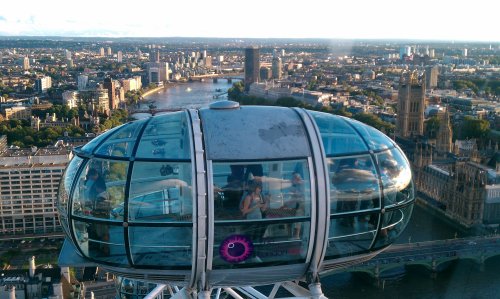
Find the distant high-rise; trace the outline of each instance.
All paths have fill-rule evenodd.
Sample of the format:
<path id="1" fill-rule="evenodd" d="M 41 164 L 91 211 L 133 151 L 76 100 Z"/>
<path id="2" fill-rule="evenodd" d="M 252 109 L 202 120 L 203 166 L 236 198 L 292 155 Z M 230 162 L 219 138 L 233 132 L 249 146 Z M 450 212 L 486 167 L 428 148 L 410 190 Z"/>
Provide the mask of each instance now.
<path id="1" fill-rule="evenodd" d="M 260 80 L 262 81 L 271 79 L 272 75 L 272 72 L 270 68 L 268 67 L 261 67 L 260 70 Z"/>
<path id="2" fill-rule="evenodd" d="M 435 56 L 435 49 L 429 49 L 429 56 L 430 58 L 434 58 Z"/>
<path id="3" fill-rule="evenodd" d="M 119 63 L 123 62 L 123 56 L 122 51 L 118 51 L 117 54 L 117 62 L 119 62 Z"/>
<path id="4" fill-rule="evenodd" d="M 103 47 L 101 47 L 100 50 L 100 56 L 105 56 L 105 51 Z"/>
<path id="5" fill-rule="evenodd" d="M 118 106 L 118 101 L 116 101 L 115 86 L 115 81 L 108 77 L 104 79 L 104 83 L 103 85 L 104 89 L 106 89 L 108 93 L 109 107 L 110 110 L 116 109 Z"/>
<path id="6" fill-rule="evenodd" d="M 164 62 L 149 62 L 147 66 L 147 71 L 149 83 L 158 83 L 169 80 L 169 67 L 168 63 Z"/>
<path id="7" fill-rule="evenodd" d="M 51 78 L 52 77 L 46 76 L 35 80 L 35 90 L 39 92 L 45 93 L 48 89 L 52 87 L 52 83 Z"/>
<path id="8" fill-rule="evenodd" d="M 280 57 L 274 57 L 272 61 L 272 77 L 275 79 L 281 79 L 282 73 L 282 61 Z"/>
<path id="9" fill-rule="evenodd" d="M 28 57 L 24 57 L 22 61 L 23 69 L 24 70 L 29 70 L 30 68 L 30 64 L 29 59 Z"/>
<path id="10" fill-rule="evenodd" d="M 435 66 L 431 67 L 427 67 L 426 70 L 426 87 L 429 88 L 433 88 L 437 87 L 438 80 L 439 68 L 438 66 Z"/>
<path id="11" fill-rule="evenodd" d="M 245 61 L 244 65 L 245 77 L 245 90 L 248 91 L 252 83 L 259 82 L 259 76 L 260 64 L 259 60 L 260 53 L 259 48 L 255 47 L 250 47 L 245 49 Z"/>
<path id="12" fill-rule="evenodd" d="M 467 57 L 468 55 L 468 50 L 469 49 L 466 48 L 462 49 L 462 55 L 463 57 Z"/>
<path id="13" fill-rule="evenodd" d="M 417 70 L 416 71 L 403 73 L 400 80 L 398 98 L 398 114 L 397 119 L 396 134 L 401 137 L 409 137 L 419 135 L 423 135 L 424 111 L 425 107 L 425 72 L 421 79 L 419 79 Z"/>
<path id="14" fill-rule="evenodd" d="M 112 51 L 111 47 L 108 47 L 107 50 L 107 56 L 111 56 L 112 55 Z"/>
<path id="15" fill-rule="evenodd" d="M 210 68 L 212 67 L 212 57 L 210 56 L 206 56 L 204 59 L 204 63 L 205 67 Z"/>
<path id="16" fill-rule="evenodd" d="M 150 52 L 150 62 L 160 62 L 160 54 L 159 50 L 155 50 L 155 51 Z"/>
<path id="17" fill-rule="evenodd" d="M 412 52 L 411 51 L 411 47 L 409 46 L 405 46 L 400 48 L 400 58 L 403 59 L 405 55 L 406 56 L 410 56 Z"/>
<path id="18" fill-rule="evenodd" d="M 78 80 L 77 84 L 78 88 L 79 91 L 86 90 L 88 83 L 88 76 L 84 75 L 80 75 L 77 80 Z"/>
<path id="19" fill-rule="evenodd" d="M 72 54 L 71 51 L 67 50 L 65 50 L 65 56 L 67 60 L 70 60 L 72 58 Z"/>

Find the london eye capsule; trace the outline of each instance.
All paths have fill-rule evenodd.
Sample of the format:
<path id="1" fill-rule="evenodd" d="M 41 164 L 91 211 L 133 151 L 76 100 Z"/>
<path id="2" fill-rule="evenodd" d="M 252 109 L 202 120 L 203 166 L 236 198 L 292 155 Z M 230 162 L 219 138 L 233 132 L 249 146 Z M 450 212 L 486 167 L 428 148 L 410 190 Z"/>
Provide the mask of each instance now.
<path id="1" fill-rule="evenodd" d="M 231 286 L 258 285 L 317 277 L 321 274 L 368 259 L 392 243 L 408 224 L 414 201 L 414 191 L 409 163 L 400 148 L 388 137 L 375 129 L 354 120 L 339 116 L 296 108 L 253 106 L 239 106 L 237 102 L 221 101 L 199 110 L 193 109 L 167 113 L 125 124 L 100 135 L 87 144 L 74 150 L 74 157 L 67 168 L 60 186 L 58 207 L 66 238 L 59 261 L 63 265 L 97 265 L 124 278 L 163 283 L 198 289 Z"/>

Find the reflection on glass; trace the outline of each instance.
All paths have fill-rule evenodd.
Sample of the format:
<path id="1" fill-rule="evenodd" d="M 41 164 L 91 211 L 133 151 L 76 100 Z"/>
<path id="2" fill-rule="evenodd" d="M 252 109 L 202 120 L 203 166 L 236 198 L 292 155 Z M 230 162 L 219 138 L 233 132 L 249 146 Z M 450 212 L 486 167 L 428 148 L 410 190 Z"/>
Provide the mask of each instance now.
<path id="1" fill-rule="evenodd" d="M 147 125 L 144 131 L 135 157 L 144 158 L 167 159 L 190 159 L 190 141 L 187 120 L 185 112 L 177 112 L 158 116 L 152 119 Z"/>
<path id="2" fill-rule="evenodd" d="M 146 120 L 146 119 L 126 124 L 122 126 L 120 130 L 115 131 L 103 144 L 99 146 L 95 152 L 97 154 L 109 156 L 122 157 L 130 157 L 135 144 L 139 133 Z"/>
<path id="3" fill-rule="evenodd" d="M 310 228 L 310 224 L 307 220 L 303 222 L 291 222 L 275 224 L 257 223 L 249 225 L 228 225 L 216 227 L 214 238 L 214 256 L 213 263 L 214 269 L 229 268 L 235 265 L 240 265 L 243 267 L 250 267 L 263 263 L 276 265 L 283 264 L 296 263 L 302 261 L 305 257 L 309 238 L 308 234 L 302 234 L 299 238 L 294 234 L 294 230 L 299 227 L 304 231 L 308 232 Z"/>
<path id="4" fill-rule="evenodd" d="M 354 218 L 349 216 L 333 219 L 330 220 L 330 224 L 327 251 L 324 259 L 329 259 L 353 255 L 367 251 L 370 247 L 376 234 L 379 217 L 379 213 L 372 213 L 361 216 L 357 216 L 355 222 L 351 222 Z"/>
<path id="5" fill-rule="evenodd" d="M 128 212 L 130 221 L 192 221 L 193 201 L 191 187 L 191 163 L 183 163 L 136 162 L 133 168 L 129 196 Z M 118 218 L 123 217 L 123 207 L 116 209 L 113 213 L 113 217 Z"/>
<path id="6" fill-rule="evenodd" d="M 349 154 L 368 151 L 368 149 L 363 141 L 353 128 L 347 123 L 352 121 L 342 117 L 320 112 L 309 111 L 313 117 L 319 129 L 325 150 L 326 155 L 328 156 L 344 154 Z"/>
<path id="7" fill-rule="evenodd" d="M 63 179 L 59 187 L 59 198 L 58 207 L 61 214 L 67 214 L 67 205 L 69 198 L 69 196 L 74 178 L 83 160 L 76 155 L 71 161 L 65 171 L 63 175 Z"/>
<path id="8" fill-rule="evenodd" d="M 91 159 L 85 166 L 78 179 L 76 188 L 73 195 L 73 214 L 80 216 L 105 219 L 111 219 L 111 212 L 115 209 L 123 205 L 126 175 L 128 168 L 128 162 L 116 161 L 110 161 L 98 159 Z"/>
<path id="9" fill-rule="evenodd" d="M 368 210 L 380 207 L 380 195 L 379 184 L 375 167 L 370 155 L 356 156 L 328 159 L 329 170 L 331 179 L 331 193 L 330 198 L 331 202 L 330 206 L 331 214 L 339 214 L 348 212 Z M 347 221 L 345 225 L 354 226 L 354 217 L 351 217 L 351 221 Z"/>
<path id="10" fill-rule="evenodd" d="M 411 180 L 411 170 L 404 156 L 396 149 L 392 149 L 378 154 L 377 156 L 384 193 L 384 203 L 385 207 L 390 207 L 396 204 L 399 204 L 413 200 L 414 198 L 413 188 Z"/>
<path id="11" fill-rule="evenodd" d="M 259 213 L 258 219 L 275 218 L 284 218 L 309 216 L 311 207 L 310 183 L 308 166 L 306 160 L 287 161 L 255 163 L 213 163 L 214 177 L 215 220 L 256 219 L 248 216 Z M 256 194 L 255 187 L 259 188 Z M 249 212 L 250 208 L 255 210 Z"/>
<path id="12" fill-rule="evenodd" d="M 115 264 L 123 265 L 128 264 L 125 251 L 123 236 L 123 227 L 119 226 L 113 226 L 108 224 L 93 222 L 88 223 L 74 220 L 73 225 L 74 231 L 76 236 L 77 242 L 84 255 L 91 258 Z"/>
<path id="13" fill-rule="evenodd" d="M 292 161 L 267 161 L 259 163 L 213 163 L 213 170 L 215 217 L 214 266 L 220 268 L 226 268 L 242 263 L 245 268 L 257 263 L 267 262 L 277 264 L 296 263 L 305 258 L 305 249 L 308 243 L 310 225 L 311 205 L 311 190 L 308 164 L 308 160 L 294 160 Z M 269 223 L 277 220 L 282 220 L 277 223 Z"/>
<path id="14" fill-rule="evenodd" d="M 170 267 L 190 267 L 192 262 L 192 227 L 129 227 L 129 238 L 131 245 L 132 260 L 135 265 L 148 266 L 168 265 Z"/>
<path id="15" fill-rule="evenodd" d="M 380 150 L 392 148 L 394 147 L 394 144 L 390 138 L 381 132 L 374 128 L 361 123 L 361 122 L 354 120 L 348 120 L 356 129 L 366 142 L 371 150 Z"/>
<path id="16" fill-rule="evenodd" d="M 131 280 L 123 277 L 119 277 L 115 280 L 116 284 L 116 287 L 118 295 L 118 298 L 123 299 L 142 299 L 158 285 L 155 284 L 137 280 Z M 169 290 L 164 290 L 164 296 L 166 297 Z"/>
<path id="17" fill-rule="evenodd" d="M 392 210 L 388 211 L 383 215 L 383 219 L 382 228 L 377 238 L 375 245 L 375 250 L 389 244 L 393 243 L 398 236 L 403 232 L 408 223 L 410 219 L 411 212 L 413 208 L 413 204 L 400 209 Z"/>
<path id="18" fill-rule="evenodd" d="M 81 148 L 81 151 L 85 153 L 90 154 L 93 152 L 95 147 L 112 134 L 116 131 L 117 131 L 127 124 L 119 126 L 118 126 L 107 131 L 106 134 L 102 134 L 96 137 L 86 144 Z"/>

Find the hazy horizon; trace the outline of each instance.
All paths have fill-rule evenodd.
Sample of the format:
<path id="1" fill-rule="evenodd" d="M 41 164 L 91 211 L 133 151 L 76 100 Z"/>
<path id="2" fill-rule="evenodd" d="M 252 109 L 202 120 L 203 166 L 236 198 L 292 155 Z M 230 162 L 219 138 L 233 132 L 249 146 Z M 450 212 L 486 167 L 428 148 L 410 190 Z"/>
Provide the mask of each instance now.
<path id="1" fill-rule="evenodd" d="M 178 37 L 195 38 L 199 37 L 244 39 L 253 38 L 277 38 L 281 39 L 296 38 L 366 40 L 396 40 L 480 42 L 500 42 L 496 12 L 499 5 L 486 0 L 476 0 L 473 5 L 455 5 L 432 0 L 420 0 L 416 3 L 403 6 L 401 2 L 396 0 L 381 0 L 377 1 L 361 0 L 354 5 L 346 1 L 327 2 L 318 0 L 309 0 L 304 3 L 292 3 L 281 1 L 254 0 L 237 4 L 230 0 L 178 2 L 149 2 L 144 5 L 138 5 L 133 2 L 120 3 L 92 0 L 69 5 L 67 1 L 55 0 L 49 3 L 41 1 L 28 0 L 2 3 L 2 12 L 0 12 L 0 36 L 39 36 L 125 38 L 142 37 L 160 38 L 165 37 Z"/>

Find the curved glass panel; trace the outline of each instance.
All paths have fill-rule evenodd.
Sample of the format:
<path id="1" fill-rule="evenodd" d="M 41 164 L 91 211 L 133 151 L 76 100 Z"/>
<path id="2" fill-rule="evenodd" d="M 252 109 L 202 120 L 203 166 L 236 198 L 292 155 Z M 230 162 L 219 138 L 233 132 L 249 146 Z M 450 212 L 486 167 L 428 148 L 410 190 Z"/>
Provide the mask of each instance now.
<path id="1" fill-rule="evenodd" d="M 414 196 L 413 185 L 411 179 L 411 169 L 406 159 L 398 148 L 393 149 L 377 154 L 376 157 L 380 169 L 380 173 L 383 187 L 384 199 L 384 205 L 386 208 L 413 200 Z"/>
<path id="2" fill-rule="evenodd" d="M 128 220 L 134 222 L 161 222 L 184 221 L 192 222 L 193 205 L 192 184 L 192 172 L 191 163 L 170 162 L 135 162 L 132 173 L 129 195 L 128 212 Z M 114 218 L 124 217 L 122 212 L 116 211 Z"/>
<path id="3" fill-rule="evenodd" d="M 135 157 L 142 158 L 169 159 L 189 159 L 191 154 L 190 139 L 187 118 L 185 112 L 176 112 L 157 116 L 150 121 L 145 129 Z"/>
<path id="4" fill-rule="evenodd" d="M 329 156 L 334 155 L 349 154 L 368 151 L 368 149 L 361 138 L 352 127 L 347 124 L 343 117 L 333 115 L 325 113 L 309 111 L 309 112 L 313 117 L 319 129 L 326 155 Z"/>
<path id="5" fill-rule="evenodd" d="M 308 161 L 304 159 L 288 161 L 269 161 L 258 163 L 213 163 L 213 174 L 215 207 L 214 212 L 215 221 L 214 242 L 214 268 L 226 268 L 239 264 L 243 267 L 250 267 L 252 263 L 263 263 L 280 264 L 297 263 L 305 258 L 309 235 L 311 208 L 311 192 Z M 251 251 L 248 256 L 244 255 L 243 247 Z M 238 249 L 233 250 L 235 245 Z"/>
<path id="6" fill-rule="evenodd" d="M 116 226 L 98 222 L 85 222 L 74 220 L 73 225 L 74 230 L 77 240 L 77 244 L 85 256 L 101 261 L 107 262 L 119 265 L 128 265 L 128 261 L 126 255 L 124 243 L 124 237 L 123 228 L 120 224 Z"/>
<path id="7" fill-rule="evenodd" d="M 94 153 L 95 154 L 103 155 L 113 157 L 131 157 L 134 146 L 137 141 L 137 138 L 144 124 L 148 119 L 144 119 L 134 122 L 125 124 L 118 130 L 112 133 L 111 137 L 108 138 L 103 144 L 98 147 Z"/>
<path id="8" fill-rule="evenodd" d="M 124 124 L 111 129 L 96 137 L 86 144 L 79 150 L 82 152 L 88 154 L 92 154 L 92 153 L 97 145 L 116 131 L 126 125 L 127 124 Z"/>
<path id="9" fill-rule="evenodd" d="M 192 227 L 135 227 L 129 227 L 129 238 L 131 246 L 130 248 L 133 262 L 136 266 L 153 266 L 165 268 L 190 268 L 192 261 Z"/>
<path id="10" fill-rule="evenodd" d="M 325 259 L 329 259 L 355 255 L 369 250 L 376 234 L 379 215 L 378 212 L 362 216 L 356 216 L 359 221 L 353 222 L 350 216 L 330 220 L 330 229 L 328 239 L 327 250 L 325 255 Z"/>
<path id="11" fill-rule="evenodd" d="M 137 280 L 133 280 L 121 277 L 117 277 L 115 280 L 115 284 L 117 292 L 118 299 L 141 299 L 145 297 L 157 286 L 157 284 L 145 282 Z M 164 290 L 164 296 L 166 297 L 169 290 Z"/>
<path id="12" fill-rule="evenodd" d="M 370 155 L 363 155 L 346 157 L 332 158 L 327 159 L 328 166 L 331 185 L 330 192 L 330 214 L 337 214 L 374 209 L 380 207 L 380 191 L 378 178 L 375 166 Z M 354 225 L 354 217 L 351 217 L 353 222 L 348 225 Z"/>
<path id="13" fill-rule="evenodd" d="M 377 240 L 374 246 L 374 249 L 378 249 L 390 244 L 394 242 L 397 237 L 403 232 L 409 222 L 411 213 L 414 205 L 410 205 L 401 209 L 397 209 L 388 211 L 382 216 L 383 218 L 382 228 L 377 238 Z"/>
<path id="14" fill-rule="evenodd" d="M 76 182 L 77 185 L 73 195 L 73 205 L 72 209 L 73 215 L 81 216 L 91 218 L 110 219 L 114 219 L 111 212 L 123 205 L 125 192 L 125 183 L 127 176 L 128 166 L 128 162 L 118 161 L 112 161 L 100 159 L 93 159 L 88 161 Z"/>
<path id="15" fill-rule="evenodd" d="M 367 143 L 371 150 L 381 150 L 390 148 L 394 147 L 394 143 L 389 137 L 378 130 L 372 127 L 355 120 L 349 119 L 348 121 L 356 128 L 363 138 Z"/>
<path id="16" fill-rule="evenodd" d="M 70 193 L 73 182 L 77 172 L 83 161 L 84 160 L 76 155 L 71 161 L 67 167 L 63 175 L 63 179 L 61 181 L 59 186 L 58 197 L 58 202 L 57 207 L 59 212 L 59 216 L 63 229 L 67 232 L 69 232 L 69 228 L 67 216 L 68 214 L 68 206 Z"/>

